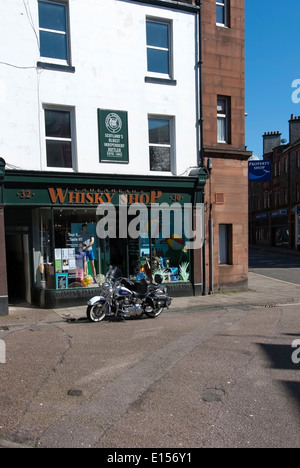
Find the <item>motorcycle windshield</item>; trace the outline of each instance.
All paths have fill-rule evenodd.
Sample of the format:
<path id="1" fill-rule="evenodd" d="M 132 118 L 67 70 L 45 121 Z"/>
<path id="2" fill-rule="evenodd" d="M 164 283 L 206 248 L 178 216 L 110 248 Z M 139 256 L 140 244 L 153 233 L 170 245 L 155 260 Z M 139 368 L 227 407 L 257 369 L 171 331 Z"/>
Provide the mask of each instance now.
<path id="1" fill-rule="evenodd" d="M 115 282 L 117 279 L 122 277 L 122 275 L 120 269 L 117 267 L 110 267 L 110 268 L 107 275 L 107 279 L 110 281 Z"/>

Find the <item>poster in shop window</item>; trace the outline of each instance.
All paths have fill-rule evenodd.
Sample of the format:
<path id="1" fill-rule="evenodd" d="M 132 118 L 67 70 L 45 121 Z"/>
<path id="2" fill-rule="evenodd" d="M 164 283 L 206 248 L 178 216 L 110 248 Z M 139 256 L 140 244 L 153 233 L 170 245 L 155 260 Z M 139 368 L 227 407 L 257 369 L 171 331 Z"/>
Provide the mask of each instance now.
<path id="1" fill-rule="evenodd" d="M 123 111 L 108 110 L 98 109 L 99 146 L 100 162 L 104 162 L 121 163 L 125 164 L 129 162 L 128 139 L 128 119 L 127 112 Z"/>

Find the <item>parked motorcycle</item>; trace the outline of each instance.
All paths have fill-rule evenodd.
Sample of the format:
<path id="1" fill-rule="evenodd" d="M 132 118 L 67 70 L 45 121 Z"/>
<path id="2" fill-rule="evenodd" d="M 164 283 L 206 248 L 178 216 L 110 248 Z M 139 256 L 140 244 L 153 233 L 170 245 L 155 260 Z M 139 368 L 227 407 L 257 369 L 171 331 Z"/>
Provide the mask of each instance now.
<path id="1" fill-rule="evenodd" d="M 95 297 L 88 301 L 87 316 L 92 322 L 101 322 L 106 316 L 110 317 L 115 316 L 125 319 L 134 316 L 140 316 L 145 315 L 152 318 L 156 318 L 163 312 L 164 308 L 169 308 L 172 300 L 168 295 L 167 288 L 161 285 L 163 279 L 158 273 L 154 279 L 156 284 L 149 284 L 144 280 L 140 282 L 134 282 L 126 278 L 122 278 L 120 270 L 115 267 L 110 267 L 103 284 L 99 283 L 100 291 L 100 295 Z"/>

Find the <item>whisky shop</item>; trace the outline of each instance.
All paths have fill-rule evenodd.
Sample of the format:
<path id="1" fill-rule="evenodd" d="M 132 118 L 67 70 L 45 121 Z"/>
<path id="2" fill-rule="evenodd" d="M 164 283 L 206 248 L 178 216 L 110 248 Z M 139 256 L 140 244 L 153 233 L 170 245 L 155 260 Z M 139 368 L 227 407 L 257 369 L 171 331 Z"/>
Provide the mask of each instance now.
<path id="1" fill-rule="evenodd" d="M 197 176 L 188 177 L 134 176 L 77 174 L 7 170 L 3 158 L 0 162 L 0 233 L 3 262 L 0 283 L 0 315 L 7 314 L 8 304 L 27 302 L 43 308 L 55 308 L 83 304 L 97 292 L 98 284 L 102 282 L 110 265 L 117 265 L 125 276 L 137 280 L 145 279 L 151 282 L 157 270 L 161 272 L 171 295 L 175 296 L 189 296 L 202 293 L 201 250 L 189 249 L 184 229 L 180 229 L 171 216 L 169 235 L 163 238 L 162 220 L 157 227 L 158 232 L 154 235 L 150 216 L 147 225 L 148 235 L 129 237 L 127 228 L 134 219 L 130 211 L 125 220 L 120 216 L 121 206 L 144 205 L 150 211 L 151 207 L 159 205 L 183 207 L 187 204 L 193 207 L 202 203 L 206 176 L 200 170 Z M 110 205 L 115 212 L 113 228 L 107 224 L 107 236 L 98 236 L 97 227 L 106 213 L 98 207 Z"/>

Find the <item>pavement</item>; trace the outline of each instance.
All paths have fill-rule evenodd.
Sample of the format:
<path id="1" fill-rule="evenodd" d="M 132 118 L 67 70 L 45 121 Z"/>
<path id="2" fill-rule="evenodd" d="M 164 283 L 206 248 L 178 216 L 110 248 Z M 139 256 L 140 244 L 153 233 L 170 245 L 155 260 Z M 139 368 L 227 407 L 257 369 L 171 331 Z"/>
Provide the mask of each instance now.
<path id="1" fill-rule="evenodd" d="M 105 321 L 99 324 L 88 323 L 84 320 L 85 308 L 79 307 L 53 310 L 41 310 L 27 306 L 11 307 L 9 316 L 0 318 L 0 339 L 5 340 L 7 357 L 6 364 L 0 364 L 0 448 L 45 448 L 178 447 L 300 447 L 299 413 L 300 393 L 300 366 L 292 362 L 292 342 L 300 337 L 300 285 L 249 273 L 249 291 L 174 299 L 171 309 L 156 319 L 129 320 L 125 322 Z"/>
<path id="2" fill-rule="evenodd" d="M 242 304 L 272 306 L 282 302 L 287 303 L 300 303 L 300 286 L 295 284 L 266 277 L 261 275 L 249 272 L 248 291 L 236 292 L 232 292 L 195 297 L 181 298 L 174 298 L 172 304 L 172 311 L 180 311 L 195 308 L 199 310 L 205 310 L 208 308 L 223 307 Z M 52 310 L 39 309 L 29 305 L 23 304 L 24 305 L 10 306 L 9 315 L 5 317 L 0 317 L 0 327 L 6 326 L 41 323 L 51 323 L 60 322 L 62 318 L 68 317 L 77 319 L 85 317 L 85 306 L 63 308 Z"/>

